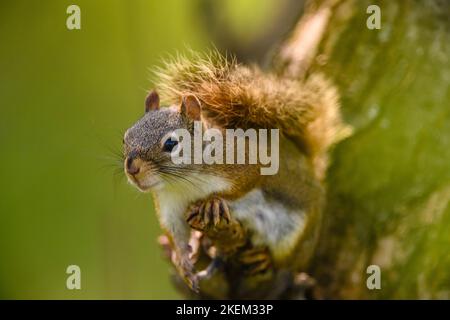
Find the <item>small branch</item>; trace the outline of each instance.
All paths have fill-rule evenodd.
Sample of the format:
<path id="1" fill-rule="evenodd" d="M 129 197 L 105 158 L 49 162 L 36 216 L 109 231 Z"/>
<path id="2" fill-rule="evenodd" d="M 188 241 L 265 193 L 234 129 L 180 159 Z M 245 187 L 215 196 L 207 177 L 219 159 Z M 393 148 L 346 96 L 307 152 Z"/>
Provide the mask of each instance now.
<path id="1" fill-rule="evenodd" d="M 304 78 L 315 57 L 331 16 L 333 6 L 339 1 L 325 1 L 317 10 L 311 1 L 308 6 L 305 14 L 293 30 L 292 35 L 280 49 L 279 54 L 275 57 L 274 62 L 275 68 L 281 76 L 292 78 Z"/>

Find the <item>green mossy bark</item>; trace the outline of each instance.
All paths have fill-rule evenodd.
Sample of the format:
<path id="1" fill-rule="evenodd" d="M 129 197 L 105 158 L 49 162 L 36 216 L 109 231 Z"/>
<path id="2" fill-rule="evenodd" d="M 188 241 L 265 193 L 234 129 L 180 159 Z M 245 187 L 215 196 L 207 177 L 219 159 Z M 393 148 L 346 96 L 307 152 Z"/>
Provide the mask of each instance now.
<path id="1" fill-rule="evenodd" d="M 323 0 L 309 3 L 316 6 L 329 4 L 332 12 L 315 57 L 306 68 L 308 74 L 316 72 L 324 73 L 335 82 L 341 96 L 342 111 L 345 121 L 353 127 L 353 135 L 335 147 L 327 177 L 327 206 L 318 248 L 308 272 L 317 283 L 313 293 L 317 298 L 392 299 L 450 299 L 450 37 L 449 2 L 436 0 L 424 1 Z M 268 285 L 248 286 L 254 291 L 233 293 L 234 298 L 258 298 L 258 293 L 275 292 L 278 284 L 294 281 L 281 275 Z M 366 268 L 371 265 L 379 265 L 381 272 L 381 290 L 369 290 L 366 283 L 369 276 Z M 375 4 L 381 8 L 381 29 L 369 30 L 366 25 L 369 15 L 367 7 Z M 302 293 L 281 290 L 274 298 L 306 298 Z M 273 67 L 279 73 L 288 68 L 291 62 L 275 57 Z M 230 285 L 237 279 L 221 279 Z M 218 297 L 228 297 L 219 292 Z"/>
<path id="2" fill-rule="evenodd" d="M 354 134 L 335 148 L 327 179 L 328 205 L 317 258 L 311 269 L 325 297 L 342 298 L 450 298 L 450 36 L 449 3 L 444 1 L 341 1 L 334 9 L 312 69 L 324 72 L 334 80 L 341 94 L 342 110 L 346 121 L 354 127 Z M 373 263 L 381 267 L 381 290 L 368 290 L 366 284 L 366 268 Z M 381 9 L 381 30 L 370 30 L 366 27 L 367 7 L 376 3 Z"/>

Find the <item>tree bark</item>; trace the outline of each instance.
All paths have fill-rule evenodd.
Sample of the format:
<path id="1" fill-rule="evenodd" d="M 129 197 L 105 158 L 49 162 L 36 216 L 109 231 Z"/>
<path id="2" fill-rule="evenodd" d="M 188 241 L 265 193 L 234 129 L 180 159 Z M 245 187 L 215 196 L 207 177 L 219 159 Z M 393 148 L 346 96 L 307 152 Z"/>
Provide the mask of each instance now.
<path id="1" fill-rule="evenodd" d="M 448 17 L 450 6 L 447 1 L 402 1 L 308 1 L 305 12 L 289 38 L 279 49 L 273 60 L 273 71 L 288 77 L 305 77 L 316 72 L 325 73 L 339 88 L 344 117 L 354 130 L 354 134 L 335 148 L 327 179 L 327 204 L 318 249 L 308 270 L 309 278 L 302 274 L 294 276 L 277 271 L 268 279 L 246 281 L 235 272 L 232 277 L 219 274 L 206 285 L 206 290 L 199 296 L 192 295 L 177 279 L 178 288 L 193 298 L 305 298 L 307 289 L 314 284 L 315 298 L 449 298 L 450 292 L 450 94 L 449 90 L 450 24 Z M 366 284 L 368 265 L 378 265 L 381 271 L 381 290 L 369 290 Z M 381 29 L 370 30 L 366 25 L 368 7 L 375 4 L 381 8 Z"/>
<path id="2" fill-rule="evenodd" d="M 323 72 L 333 79 L 341 94 L 342 109 L 346 119 L 354 128 L 354 135 L 338 146 L 333 154 L 334 162 L 328 173 L 328 205 L 316 259 L 309 270 L 325 298 L 450 298 L 450 205 L 450 70 L 449 66 L 450 42 L 449 1 L 372 1 L 341 1 L 334 8 L 310 72 Z M 366 7 L 375 3 L 381 8 L 381 30 L 369 30 L 366 26 Z M 381 271 L 381 290 L 369 290 L 366 285 L 367 267 L 373 264 L 379 266 Z"/>

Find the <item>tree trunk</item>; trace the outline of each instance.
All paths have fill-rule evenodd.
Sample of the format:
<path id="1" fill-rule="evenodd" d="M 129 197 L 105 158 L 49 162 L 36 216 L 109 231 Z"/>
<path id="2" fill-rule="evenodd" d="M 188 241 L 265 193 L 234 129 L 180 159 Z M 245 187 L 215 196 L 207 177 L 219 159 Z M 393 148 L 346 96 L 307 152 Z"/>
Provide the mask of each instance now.
<path id="1" fill-rule="evenodd" d="M 341 94 L 342 109 L 346 120 L 354 127 L 354 135 L 336 148 L 327 181 L 328 193 L 328 204 L 317 257 L 310 270 L 325 298 L 450 298 L 450 97 L 449 85 L 450 81 L 450 38 L 449 1 L 371 1 L 343 1 L 334 7 L 311 72 L 321 71 L 333 79 Z M 366 26 L 366 7 L 377 3 L 381 10 L 381 30 L 369 30 Z M 381 271 L 381 290 L 369 290 L 366 285 L 367 267 L 373 264 L 379 266 Z"/>
<path id="2" fill-rule="evenodd" d="M 304 77 L 316 72 L 324 73 L 335 82 L 341 94 L 342 111 L 346 122 L 353 126 L 354 134 L 335 148 L 327 179 L 328 200 L 318 249 L 308 272 L 313 278 L 315 298 L 449 298 L 450 288 L 450 134 L 450 70 L 449 66 L 450 42 L 449 3 L 445 1 L 400 1 L 346 0 L 309 2 L 301 20 L 274 59 L 273 70 L 288 77 Z M 278 271 L 270 281 L 255 281 L 230 294 L 218 289 L 235 287 L 239 277 L 218 278 L 208 284 L 203 298 L 305 298 L 302 285 L 312 279 L 291 276 Z M 381 289 L 369 290 L 366 284 L 368 265 L 378 265 L 381 272 Z M 366 9 L 375 3 L 381 10 L 381 29 L 370 30 L 365 24 L 370 15 Z"/>

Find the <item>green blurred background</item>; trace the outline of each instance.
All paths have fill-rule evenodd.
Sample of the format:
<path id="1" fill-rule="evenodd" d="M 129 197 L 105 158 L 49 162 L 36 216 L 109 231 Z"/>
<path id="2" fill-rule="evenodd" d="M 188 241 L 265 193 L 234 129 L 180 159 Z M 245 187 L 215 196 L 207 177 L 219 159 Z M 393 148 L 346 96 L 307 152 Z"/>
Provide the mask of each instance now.
<path id="1" fill-rule="evenodd" d="M 195 15 L 196 7 L 187 1 L 180 0 L 160 1 L 119 1 L 105 0 L 47 1 L 3 1 L 0 5 L 0 136 L 1 142 L 0 262 L 0 298 L 26 299 L 115 298 L 178 298 L 169 281 L 169 269 L 156 242 L 160 229 L 153 211 L 150 196 L 141 194 L 127 184 L 121 174 L 114 175 L 115 169 L 113 151 L 120 151 L 123 131 L 142 115 L 146 91 L 151 87 L 149 68 L 159 64 L 162 56 L 191 48 L 201 50 L 212 45 Z M 250 37 L 261 21 L 260 17 L 268 13 L 274 1 L 248 2 L 231 1 L 227 7 L 234 22 L 230 26 Z M 80 266 L 82 290 L 66 290 L 66 267 L 72 264 Z M 81 30 L 66 29 L 66 9 L 72 3 L 81 7 Z M 244 18 L 247 28 L 241 28 Z"/>
<path id="2" fill-rule="evenodd" d="M 127 183 L 118 168 L 116 153 L 121 152 L 122 133 L 143 114 L 143 103 L 147 90 L 151 88 L 149 69 L 161 64 L 161 58 L 190 48 L 201 51 L 214 45 L 237 54 L 240 61 L 263 63 L 300 15 L 302 1 L 292 0 L 154 0 L 41 0 L 1 1 L 0 9 L 0 298 L 25 299 L 131 299 L 180 298 L 168 280 L 170 269 L 156 241 L 160 231 L 149 194 L 141 194 Z M 383 263 L 383 290 L 377 296 L 384 298 L 449 298 L 450 182 L 449 52 L 448 3 L 436 1 L 374 1 L 382 7 L 383 28 L 375 32 L 366 28 L 366 8 L 373 0 L 360 1 L 343 1 L 333 16 L 321 50 L 329 58 L 329 63 L 316 63 L 337 85 L 341 93 L 344 117 L 355 129 L 355 134 L 336 148 L 328 177 L 329 191 L 323 246 L 316 265 L 318 280 L 334 276 L 335 290 L 359 287 L 358 297 L 373 297 L 376 293 L 368 293 L 365 286 L 365 265 Z M 66 9 L 71 3 L 81 7 L 81 30 L 68 30 Z M 73 264 L 81 267 L 81 290 L 68 290 L 66 268 Z"/>

